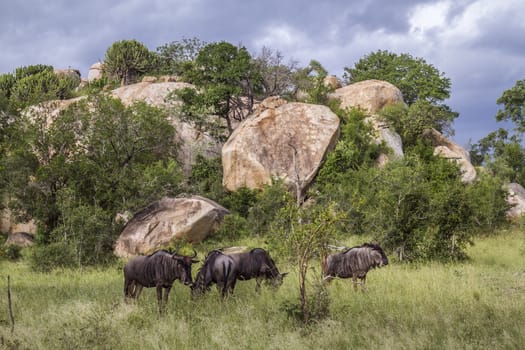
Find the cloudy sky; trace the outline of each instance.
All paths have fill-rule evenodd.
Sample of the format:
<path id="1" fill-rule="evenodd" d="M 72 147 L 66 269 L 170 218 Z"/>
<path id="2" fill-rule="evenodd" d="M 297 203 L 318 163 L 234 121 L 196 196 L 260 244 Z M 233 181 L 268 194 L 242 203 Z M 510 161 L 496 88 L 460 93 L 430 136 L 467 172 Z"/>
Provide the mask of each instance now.
<path id="1" fill-rule="evenodd" d="M 496 100 L 518 80 L 525 79 L 525 1 L 521 0 L 328 0 L 320 1 L 298 0 L 90 0 L 22 0 L 3 2 L 0 14 L 0 74 L 12 72 L 18 67 L 38 63 L 52 65 L 56 68 L 77 68 L 85 78 L 90 66 L 104 57 L 107 48 L 115 41 L 126 39 L 137 39 L 153 51 L 161 45 L 186 38 L 196 37 L 206 42 L 225 40 L 233 44 L 242 44 L 254 55 L 264 46 L 280 51 L 287 59 L 294 59 L 304 66 L 312 59 L 318 60 L 330 73 L 341 77 L 345 67 L 352 67 L 360 58 L 379 49 L 421 57 L 445 74 L 452 82 L 452 95 L 445 103 L 461 114 L 454 124 L 456 135 L 451 138 L 463 146 L 475 142 L 500 126 L 493 118 L 498 108 Z"/>

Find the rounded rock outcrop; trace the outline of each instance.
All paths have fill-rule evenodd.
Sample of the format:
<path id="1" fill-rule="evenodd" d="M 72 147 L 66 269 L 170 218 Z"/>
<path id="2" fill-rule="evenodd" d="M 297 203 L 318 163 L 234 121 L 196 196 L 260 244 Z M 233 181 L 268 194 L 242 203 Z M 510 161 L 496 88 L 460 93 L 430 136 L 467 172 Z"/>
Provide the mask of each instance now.
<path id="1" fill-rule="evenodd" d="M 223 184 L 229 191 L 234 191 L 242 187 L 254 188 L 260 188 L 272 182 L 272 178 L 281 178 L 287 183 L 296 184 L 298 179 L 301 186 L 301 191 L 305 189 L 315 177 L 327 152 L 335 147 L 339 134 L 339 118 L 326 106 L 301 103 L 268 103 L 267 106 L 277 106 L 258 111 L 247 119 L 236 129 L 222 148 L 223 176 Z M 265 106 L 264 100 L 261 105 Z"/>
<path id="2" fill-rule="evenodd" d="M 216 232 L 224 216 L 230 214 L 228 210 L 211 200 L 197 196 L 187 198 L 173 198 L 165 197 L 135 214 L 127 223 L 117 240 L 114 250 L 114 254 L 119 257 L 126 257 L 139 254 L 144 255 L 170 244 L 173 239 L 185 239 L 193 243 L 198 243 Z"/>

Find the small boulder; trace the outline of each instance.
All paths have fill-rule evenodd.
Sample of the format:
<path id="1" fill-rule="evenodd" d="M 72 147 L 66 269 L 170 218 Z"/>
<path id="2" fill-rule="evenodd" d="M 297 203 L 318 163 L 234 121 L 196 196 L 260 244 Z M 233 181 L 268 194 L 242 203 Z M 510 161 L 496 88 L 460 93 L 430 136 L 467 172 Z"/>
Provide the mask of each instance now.
<path id="1" fill-rule="evenodd" d="M 342 85 L 339 79 L 334 75 L 329 76 L 325 77 L 323 82 L 326 87 L 336 90 L 342 87 Z"/>
<path id="2" fill-rule="evenodd" d="M 32 246 L 34 243 L 34 237 L 32 234 L 25 232 L 16 232 L 8 235 L 8 237 L 5 243 L 7 245 L 15 245 L 21 247 L 25 247 Z"/>
<path id="3" fill-rule="evenodd" d="M 404 156 L 402 141 L 400 136 L 385 123 L 380 121 L 377 114 L 381 109 L 389 105 L 400 103 L 404 103 L 401 91 L 394 85 L 385 81 L 375 80 L 368 80 L 359 82 L 337 89 L 334 93 L 330 94 L 330 98 L 340 100 L 342 109 L 351 108 L 359 108 L 365 111 L 369 116 L 366 120 L 376 131 L 375 143 L 379 143 L 384 142 L 393 152 L 389 154 L 381 154 L 376 161 L 378 166 L 382 166 L 392 160 L 398 159 Z"/>
<path id="4" fill-rule="evenodd" d="M 508 218 L 512 220 L 521 218 L 525 213 L 525 190 L 520 184 L 516 183 L 511 183 L 505 187 L 508 194 L 507 199 L 507 203 L 512 206 L 506 213 Z"/>
<path id="5" fill-rule="evenodd" d="M 153 76 L 144 76 L 141 81 L 143 82 L 150 83 L 154 83 L 158 81 L 158 78 Z"/>
<path id="6" fill-rule="evenodd" d="M 153 203 L 133 216 L 127 223 L 116 242 L 114 254 L 119 257 L 126 257 L 140 254 L 144 255 L 170 244 L 173 239 L 185 239 L 193 243 L 199 243 L 216 232 L 223 218 L 229 211 L 211 200 L 197 196 L 187 198 L 173 198 L 165 197 Z"/>
<path id="7" fill-rule="evenodd" d="M 94 81 L 94 80 L 102 78 L 103 72 L 103 63 L 101 62 L 97 62 L 93 64 L 89 69 L 87 77 L 87 81 L 90 82 Z"/>
<path id="8" fill-rule="evenodd" d="M 376 144 L 380 144 L 383 142 L 390 148 L 391 152 L 387 154 L 381 153 L 376 160 L 376 164 L 380 167 L 385 165 L 391 161 L 400 159 L 404 157 L 403 145 L 402 141 L 401 136 L 389 127 L 386 123 L 381 121 L 375 117 L 370 117 L 365 120 L 374 128 L 375 132 L 375 137 L 374 141 Z"/>
<path id="9" fill-rule="evenodd" d="M 339 99 L 341 103 L 340 107 L 344 109 L 354 107 L 358 107 L 366 111 L 371 115 L 376 113 L 386 106 L 398 103 L 404 103 L 402 94 L 400 90 L 392 84 L 385 81 L 377 80 L 367 80 L 348 85 L 338 89 L 328 96 L 333 99 Z"/>
<path id="10" fill-rule="evenodd" d="M 423 136 L 431 140 L 434 147 L 434 155 L 436 155 L 455 162 L 458 164 L 462 172 L 461 179 L 463 183 L 472 183 L 477 177 L 477 173 L 475 168 L 471 162 L 469 153 L 461 146 L 445 137 L 438 131 L 432 128 L 425 131 Z"/>

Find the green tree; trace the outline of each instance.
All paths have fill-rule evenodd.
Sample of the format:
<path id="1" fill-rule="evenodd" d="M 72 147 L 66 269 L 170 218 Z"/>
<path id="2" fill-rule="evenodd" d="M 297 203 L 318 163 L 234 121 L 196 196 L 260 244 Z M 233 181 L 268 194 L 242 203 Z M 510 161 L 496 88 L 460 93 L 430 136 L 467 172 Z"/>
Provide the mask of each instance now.
<path id="1" fill-rule="evenodd" d="M 525 109 L 525 78 L 524 80 L 520 80 L 515 83 L 514 87 L 503 92 L 503 94 L 497 99 L 497 104 L 503 105 L 503 109 L 501 109 L 496 113 L 496 121 L 512 121 L 515 125 L 516 129 L 515 130 L 520 133 L 525 133 L 525 117 L 524 113 Z"/>
<path id="2" fill-rule="evenodd" d="M 328 73 L 324 67 L 316 60 L 311 60 L 307 67 L 297 70 L 294 77 L 296 89 L 295 96 L 300 96 L 302 91 L 306 96 L 303 100 L 308 103 L 328 105 L 328 94 L 333 91 L 333 88 L 325 84 L 325 78 L 327 77 Z"/>
<path id="3" fill-rule="evenodd" d="M 343 76 L 347 83 L 353 83 L 370 79 L 378 79 L 390 82 L 401 90 L 405 102 L 410 105 L 419 100 L 425 100 L 431 103 L 438 103 L 445 100 L 450 97 L 450 93 L 451 81 L 444 74 L 421 58 L 415 58 L 408 54 L 397 54 L 383 50 L 378 50 L 367 55 L 361 59 L 352 68 L 344 67 L 345 72 Z"/>
<path id="4" fill-rule="evenodd" d="M 244 47 L 238 47 L 226 42 L 210 43 L 200 50 L 195 61 L 194 69 L 187 74 L 191 82 L 196 86 L 198 90 L 190 89 L 183 89 L 177 96 L 184 102 L 182 113 L 191 117 L 196 120 L 206 118 L 210 115 L 216 115 L 225 122 L 229 135 L 233 131 L 232 120 L 242 120 L 247 112 L 252 112 L 254 92 L 259 88 L 260 80 L 253 66 L 250 54 Z"/>
<path id="5" fill-rule="evenodd" d="M 513 122 L 515 127 L 513 131 L 502 128 L 492 132 L 475 144 L 470 147 L 470 154 L 474 164 L 479 165 L 485 165 L 496 175 L 507 181 L 513 182 L 517 182 L 521 184 L 525 183 L 525 150 L 522 145 L 523 135 L 525 132 L 525 121 L 523 112 L 525 105 L 525 80 L 518 80 L 513 88 L 507 90 L 498 98 L 497 103 L 503 107 L 497 113 L 495 117 L 498 122 Z"/>
<path id="6" fill-rule="evenodd" d="M 13 206 L 37 221 L 41 243 L 60 242 L 59 237 L 71 237 L 70 243 L 82 262 L 95 261 L 83 254 L 98 254 L 110 248 L 107 238 L 115 233 L 110 218 L 125 210 L 134 211 L 163 195 L 173 195 L 179 192 L 182 179 L 180 168 L 174 160 L 177 148 L 174 129 L 161 110 L 141 103 L 126 108 L 119 100 L 100 95 L 74 104 L 54 118 L 51 124 L 48 119 L 49 112 L 41 109 L 26 118 L 24 133 L 19 136 L 25 141 L 10 152 L 9 162 L 11 174 L 9 184 L 16 201 Z M 73 227 L 82 226 L 81 220 L 90 216 L 103 220 L 88 227 L 99 227 L 107 225 L 105 230 L 71 232 Z M 83 248 L 79 256 L 81 244 L 96 245 L 100 250 Z M 102 236 L 87 239 L 89 234 Z"/>
<path id="7" fill-rule="evenodd" d="M 171 74 L 183 77 L 187 71 L 191 70 L 199 52 L 206 44 L 206 43 L 195 37 L 191 38 L 185 38 L 180 41 L 174 41 L 168 44 L 165 44 L 157 48 L 156 53 L 158 60 L 159 67 L 157 68 L 160 74 Z"/>
<path id="8" fill-rule="evenodd" d="M 386 51 L 379 50 L 368 55 L 359 60 L 353 68 L 345 67 L 344 78 L 348 84 L 370 79 L 377 79 L 389 82 L 399 88 L 403 95 L 404 102 L 408 104 L 408 107 L 399 106 L 388 108 L 381 115 L 387 120 L 402 137 L 403 144 L 407 147 L 415 145 L 425 129 L 432 127 L 445 134 L 453 134 L 452 123 L 459 115 L 442 102 L 450 97 L 451 81 L 444 74 L 421 58 L 415 58 L 408 54 L 397 54 Z"/>
<path id="9" fill-rule="evenodd" d="M 446 105 L 436 105 L 424 100 L 418 100 L 409 106 L 402 104 L 398 104 L 384 107 L 379 113 L 380 118 L 386 120 L 402 138 L 404 149 L 416 146 L 421 139 L 421 137 L 426 130 L 433 128 L 444 134 L 453 134 L 452 125 L 453 120 L 457 117 L 458 113 L 452 112 Z"/>
<path id="10" fill-rule="evenodd" d="M 112 78 L 120 80 L 122 86 L 130 84 L 136 81 L 139 76 L 151 70 L 155 65 L 155 55 L 147 49 L 145 45 L 133 39 L 134 40 L 124 40 L 113 43 L 106 51 L 104 62 L 104 73 Z"/>
<path id="11" fill-rule="evenodd" d="M 288 312 L 300 318 L 305 324 L 327 316 L 329 303 L 318 274 L 317 279 L 317 291 L 313 293 L 308 290 L 312 280 L 309 274 L 312 261 L 315 257 L 321 257 L 327 254 L 328 245 L 333 243 L 336 235 L 335 223 L 342 218 L 334 203 L 324 207 L 317 207 L 306 209 L 299 207 L 290 201 L 278 214 L 274 228 L 273 243 L 274 249 L 288 256 L 293 264 L 298 269 L 299 281 L 299 305 L 293 302 L 285 306 Z"/>
<path id="12" fill-rule="evenodd" d="M 295 90 L 297 68 L 297 62 L 293 60 L 287 63 L 284 63 L 284 56 L 278 51 L 274 51 L 267 47 L 263 47 L 258 55 L 253 59 L 254 68 L 259 74 L 261 78 L 261 92 L 259 97 L 263 99 L 270 96 L 274 96 L 291 97 Z"/>
<path id="13" fill-rule="evenodd" d="M 4 74 L 0 76 L 0 109 L 11 115 L 17 115 L 20 111 L 29 106 L 37 104 L 44 101 L 58 99 L 67 99 L 74 96 L 74 89 L 80 84 L 80 79 L 76 76 L 65 74 L 55 74 L 52 66 L 42 65 L 32 65 L 34 66 L 21 67 L 17 68 L 14 74 Z"/>

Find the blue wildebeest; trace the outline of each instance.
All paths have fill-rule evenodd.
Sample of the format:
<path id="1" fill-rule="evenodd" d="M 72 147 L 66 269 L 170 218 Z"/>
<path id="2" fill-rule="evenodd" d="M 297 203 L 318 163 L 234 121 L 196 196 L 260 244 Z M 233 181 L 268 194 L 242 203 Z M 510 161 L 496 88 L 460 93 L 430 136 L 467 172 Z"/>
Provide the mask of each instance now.
<path id="1" fill-rule="evenodd" d="M 366 290 L 365 285 L 367 272 L 371 269 L 376 267 L 380 267 L 388 264 L 388 259 L 381 247 L 377 244 L 373 243 L 366 243 L 362 245 L 350 248 L 343 252 L 330 255 L 322 259 L 322 269 L 323 279 L 330 281 L 334 278 L 352 278 L 355 290 L 357 287 L 357 279 L 361 280 L 361 287 L 363 291 Z"/>
<path id="2" fill-rule="evenodd" d="M 238 270 L 237 279 L 242 280 L 249 280 L 255 277 L 256 281 L 256 291 L 259 292 L 261 282 L 264 278 L 272 287 L 279 287 L 283 282 L 283 278 L 289 273 L 280 273 L 273 260 L 268 253 L 268 252 L 261 248 L 255 248 L 250 251 L 243 253 L 236 253 L 230 254 Z"/>
<path id="3" fill-rule="evenodd" d="M 193 297 L 210 290 L 211 284 L 215 283 L 221 292 L 223 298 L 226 298 L 228 292 L 233 292 L 237 277 L 237 271 L 233 259 L 219 250 L 214 250 L 209 252 L 195 279 L 195 283 L 191 287 Z"/>
<path id="4" fill-rule="evenodd" d="M 192 263 L 199 262 L 195 259 L 196 253 L 192 256 L 185 256 L 175 253 L 171 253 L 165 250 L 160 250 L 148 256 L 136 256 L 127 263 L 124 268 L 124 290 L 125 298 L 138 299 L 143 287 L 149 288 L 156 287 L 159 312 L 162 312 L 163 307 L 167 304 L 169 294 L 174 281 L 178 279 L 186 285 L 192 285 L 192 276 L 191 269 Z M 163 296 L 163 288 L 165 290 Z"/>

